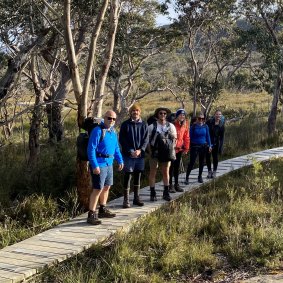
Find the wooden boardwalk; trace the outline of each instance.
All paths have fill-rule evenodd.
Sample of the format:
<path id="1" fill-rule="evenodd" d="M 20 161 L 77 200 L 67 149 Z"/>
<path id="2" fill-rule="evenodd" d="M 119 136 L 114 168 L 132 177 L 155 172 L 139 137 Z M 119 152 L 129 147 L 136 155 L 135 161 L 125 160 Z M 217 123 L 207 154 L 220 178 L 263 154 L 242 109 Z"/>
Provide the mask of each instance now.
<path id="1" fill-rule="evenodd" d="M 161 199 L 163 188 L 161 181 L 156 186 L 158 201 L 154 202 L 149 202 L 149 187 L 141 188 L 141 196 L 145 202 L 145 206 L 141 207 L 134 206 L 128 209 L 122 209 L 122 197 L 109 202 L 108 206 L 118 215 L 114 218 L 110 219 L 103 219 L 102 225 L 92 226 L 86 223 L 87 213 L 28 239 L 0 250 L 0 283 L 23 282 L 35 274 L 41 271 L 44 267 L 53 265 L 79 253 L 95 244 L 104 240 L 119 230 L 130 228 L 133 223 L 141 216 L 152 212 L 167 202 Z M 264 161 L 273 158 L 283 157 L 283 147 L 279 147 L 219 162 L 217 177 L 221 176 L 235 170 L 252 164 L 253 160 Z M 194 169 L 190 176 L 190 184 L 183 187 L 186 193 L 202 185 L 197 182 L 198 169 Z M 206 178 L 207 171 L 205 166 L 204 174 L 204 183 L 212 181 Z M 171 194 L 173 199 L 178 198 L 182 193 Z M 180 183 L 184 182 L 184 174 L 180 174 Z M 132 193 L 130 196 L 132 201 Z"/>

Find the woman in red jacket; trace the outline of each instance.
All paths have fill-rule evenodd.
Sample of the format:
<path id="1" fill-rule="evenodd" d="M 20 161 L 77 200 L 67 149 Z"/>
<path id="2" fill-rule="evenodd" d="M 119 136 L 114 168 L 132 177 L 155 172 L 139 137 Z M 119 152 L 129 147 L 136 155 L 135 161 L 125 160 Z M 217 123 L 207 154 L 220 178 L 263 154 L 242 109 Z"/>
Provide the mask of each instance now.
<path id="1" fill-rule="evenodd" d="M 171 163 L 170 170 L 169 189 L 170 193 L 181 192 L 183 192 L 183 190 L 179 185 L 178 181 L 180 164 L 181 160 L 182 154 L 187 154 L 189 150 L 190 141 L 189 132 L 189 123 L 186 119 L 186 113 L 184 109 L 178 109 L 176 112 L 176 118 L 173 124 L 175 125 L 177 132 L 177 137 L 175 150 L 176 152 L 176 160 L 172 162 Z M 174 187 L 173 184 L 173 176 L 175 181 Z"/>

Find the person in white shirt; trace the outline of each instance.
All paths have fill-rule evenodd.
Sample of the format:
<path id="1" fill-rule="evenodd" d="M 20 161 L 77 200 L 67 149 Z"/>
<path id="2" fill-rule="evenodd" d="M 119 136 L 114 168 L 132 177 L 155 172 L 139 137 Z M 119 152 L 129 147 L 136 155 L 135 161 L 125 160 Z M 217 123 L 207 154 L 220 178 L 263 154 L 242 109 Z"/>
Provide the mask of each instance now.
<path id="1" fill-rule="evenodd" d="M 171 162 L 176 159 L 175 152 L 175 145 L 177 134 L 175 126 L 171 123 L 166 120 L 167 116 L 172 112 L 168 108 L 162 107 L 158 107 L 155 111 L 154 115 L 156 119 L 148 128 L 149 134 L 149 144 L 150 162 L 149 160 L 150 168 L 149 178 L 150 194 L 150 201 L 156 201 L 155 180 L 159 163 L 161 168 L 163 183 L 164 184 L 163 199 L 170 202 L 171 198 L 169 192 L 169 170 Z"/>

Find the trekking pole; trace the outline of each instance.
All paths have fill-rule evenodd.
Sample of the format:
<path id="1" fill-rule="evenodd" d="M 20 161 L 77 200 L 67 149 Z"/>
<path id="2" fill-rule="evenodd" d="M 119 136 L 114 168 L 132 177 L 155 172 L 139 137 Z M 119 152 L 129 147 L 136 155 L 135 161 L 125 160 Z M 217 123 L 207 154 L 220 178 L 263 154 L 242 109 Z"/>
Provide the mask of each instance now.
<path id="1" fill-rule="evenodd" d="M 180 162 L 180 173 L 184 173 L 185 171 L 183 160 L 183 157 L 181 157 Z"/>

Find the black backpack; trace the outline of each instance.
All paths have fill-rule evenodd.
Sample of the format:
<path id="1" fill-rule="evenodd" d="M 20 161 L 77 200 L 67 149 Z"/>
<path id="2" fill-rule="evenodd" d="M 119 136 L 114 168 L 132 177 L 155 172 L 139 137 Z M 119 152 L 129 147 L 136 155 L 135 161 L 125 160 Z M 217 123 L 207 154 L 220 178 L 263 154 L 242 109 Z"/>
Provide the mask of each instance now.
<path id="1" fill-rule="evenodd" d="M 99 143 L 100 142 L 101 142 L 105 136 L 105 130 L 101 124 L 97 122 L 96 123 L 92 117 L 87 117 L 89 118 L 86 118 L 82 126 L 82 130 L 83 128 L 86 132 L 85 133 L 81 133 L 78 135 L 76 144 L 77 148 L 77 158 L 82 161 L 88 161 L 88 156 L 87 151 L 89 139 L 91 132 L 96 126 L 101 127 L 102 132 Z"/>
<path id="2" fill-rule="evenodd" d="M 154 140 L 154 145 L 150 147 L 152 147 L 152 158 L 157 158 L 159 162 L 164 162 L 173 161 L 176 159 L 176 155 L 174 146 L 175 146 L 174 140 L 171 135 L 169 131 L 162 133 L 158 133 L 157 130 L 157 122 L 154 122 L 153 130 L 151 136 L 151 141 Z M 167 127 L 169 127 L 169 122 L 166 123 Z"/>

